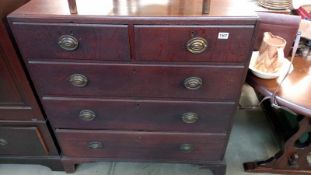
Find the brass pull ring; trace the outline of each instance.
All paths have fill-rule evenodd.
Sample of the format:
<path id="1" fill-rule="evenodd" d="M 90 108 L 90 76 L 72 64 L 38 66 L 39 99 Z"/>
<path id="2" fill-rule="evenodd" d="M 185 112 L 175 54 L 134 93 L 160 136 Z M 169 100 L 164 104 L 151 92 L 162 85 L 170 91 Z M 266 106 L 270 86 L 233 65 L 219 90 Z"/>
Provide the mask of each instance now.
<path id="1" fill-rule="evenodd" d="M 77 49 L 79 45 L 79 44 L 78 40 L 73 36 L 69 35 L 62 35 L 58 40 L 58 45 L 63 49 L 67 51 L 73 51 Z"/>
<path id="2" fill-rule="evenodd" d="M 190 77 L 184 80 L 184 84 L 185 88 L 186 88 L 190 90 L 196 90 L 201 88 L 203 83 L 201 78 L 197 77 Z"/>
<path id="3" fill-rule="evenodd" d="M 199 118 L 197 113 L 192 112 L 188 112 L 183 114 L 182 115 L 182 121 L 187 124 L 192 124 L 197 122 Z"/>
<path id="4" fill-rule="evenodd" d="M 180 150 L 183 152 L 187 153 L 192 151 L 194 148 L 195 147 L 191 144 L 181 144 L 180 146 Z"/>
<path id="5" fill-rule="evenodd" d="M 193 54 L 199 54 L 203 52 L 207 49 L 208 45 L 208 43 L 204 38 L 200 37 L 196 37 L 191 39 L 187 42 L 186 47 L 189 52 Z"/>
<path id="6" fill-rule="evenodd" d="M 73 74 L 69 77 L 69 81 L 73 86 L 78 87 L 83 87 L 87 86 L 88 82 L 88 78 L 85 76 L 81 74 Z"/>
<path id="7" fill-rule="evenodd" d="M 91 121 L 95 119 L 96 117 L 96 115 L 94 111 L 90 110 L 81 110 L 79 114 L 79 118 L 85 121 Z"/>
<path id="8" fill-rule="evenodd" d="M 5 139 L 0 138 L 0 146 L 6 146 L 8 143 Z"/>
<path id="9" fill-rule="evenodd" d="M 104 147 L 103 143 L 97 141 L 93 141 L 88 143 L 88 148 L 93 150 L 97 150 L 105 148 Z"/>

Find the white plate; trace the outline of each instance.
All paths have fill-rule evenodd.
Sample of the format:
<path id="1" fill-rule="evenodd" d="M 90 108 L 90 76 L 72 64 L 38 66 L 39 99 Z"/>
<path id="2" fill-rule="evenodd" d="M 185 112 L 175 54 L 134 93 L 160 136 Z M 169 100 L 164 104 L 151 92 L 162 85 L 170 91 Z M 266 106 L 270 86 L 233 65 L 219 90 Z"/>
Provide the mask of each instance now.
<path id="1" fill-rule="evenodd" d="M 293 70 L 293 67 L 289 60 L 285 58 L 282 59 L 282 66 L 278 72 L 272 73 L 268 73 L 260 71 L 255 68 L 256 61 L 258 57 L 259 53 L 259 51 L 254 51 L 251 58 L 249 68 L 255 76 L 260 77 L 258 78 L 269 79 L 274 79 L 279 77 L 280 76 L 284 76 L 288 70 L 288 69 L 290 65 L 290 72 L 294 71 Z"/>

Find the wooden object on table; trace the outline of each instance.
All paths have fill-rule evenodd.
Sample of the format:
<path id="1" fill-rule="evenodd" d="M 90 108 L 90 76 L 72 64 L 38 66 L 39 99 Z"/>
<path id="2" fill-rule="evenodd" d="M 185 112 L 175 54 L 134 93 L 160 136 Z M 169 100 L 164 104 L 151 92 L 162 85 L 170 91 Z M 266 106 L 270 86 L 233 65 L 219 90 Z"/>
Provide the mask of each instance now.
<path id="1" fill-rule="evenodd" d="M 210 9 L 210 1 L 212 0 L 203 0 L 202 13 L 204 14 L 208 14 Z"/>
<path id="2" fill-rule="evenodd" d="M 71 15 L 72 14 L 77 14 L 77 9 L 76 0 L 68 0 L 68 3 Z"/>
<path id="3" fill-rule="evenodd" d="M 0 163 L 21 163 L 25 164 L 30 163 L 42 164 L 50 167 L 54 170 L 63 170 L 63 169 L 57 149 L 50 133 L 46 122 L 27 77 L 25 72 L 16 52 L 15 47 L 11 39 L 10 32 L 7 28 L 7 24 L 6 15 L 15 9 L 27 2 L 27 0 L 1 0 L 0 5 L 0 71 L 0 144 Z"/>
<path id="4" fill-rule="evenodd" d="M 299 121 L 299 128 L 287 139 L 283 141 L 284 145 L 281 146 L 281 150 L 276 155 L 265 161 L 252 162 L 246 163 L 244 165 L 245 170 L 249 172 L 265 172 L 283 174 L 291 174 L 295 175 L 299 174 L 303 175 L 304 174 L 311 175 L 311 168 L 307 158 L 311 150 L 310 134 L 304 144 L 297 146 L 297 141 L 305 134 L 310 132 L 311 126 L 311 95 L 310 91 L 311 87 L 311 62 L 307 61 L 300 57 L 296 57 L 294 61 L 294 70 L 285 80 L 276 96 L 276 100 L 277 104 L 303 116 L 303 119 Z M 258 78 L 251 74 L 248 74 L 247 78 L 247 82 L 254 88 L 256 92 L 265 97 L 270 96 L 279 86 L 277 80 L 266 80 Z"/>
<path id="5" fill-rule="evenodd" d="M 63 155 L 62 160 L 67 172 L 74 172 L 75 164 L 92 161 L 138 161 L 171 162 L 198 164 L 211 169 L 215 174 L 224 175 L 226 166 L 223 160 L 232 124 L 232 117 L 236 108 L 249 63 L 257 20 L 256 14 L 250 9 L 241 10 L 239 5 L 229 0 L 211 0 L 209 14 L 202 14 L 203 1 L 171 0 L 166 2 L 152 1 L 123 1 L 113 0 L 86 2 L 88 1 L 76 1 L 77 14 L 71 14 L 66 1 L 58 0 L 53 1 L 34 0 L 9 15 L 10 24 L 24 60 L 46 113 L 56 133 Z"/>

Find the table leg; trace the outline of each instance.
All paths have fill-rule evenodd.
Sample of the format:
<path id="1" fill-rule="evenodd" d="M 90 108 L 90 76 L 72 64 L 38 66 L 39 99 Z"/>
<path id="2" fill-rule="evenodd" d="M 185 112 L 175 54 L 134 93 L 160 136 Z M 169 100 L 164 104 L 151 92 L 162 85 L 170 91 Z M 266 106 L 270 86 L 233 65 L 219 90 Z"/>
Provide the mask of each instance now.
<path id="1" fill-rule="evenodd" d="M 304 117 L 299 123 L 299 127 L 298 131 L 291 136 L 284 144 L 283 148 L 277 154 L 265 161 L 251 162 L 244 163 L 244 170 L 248 172 L 265 172 L 282 174 L 303 175 L 311 175 L 311 167 L 307 159 L 308 154 L 311 152 L 311 132 L 310 134 L 311 129 L 310 118 Z M 297 144 L 297 142 L 301 136 L 306 133 L 310 133 L 307 141 L 302 144 Z"/>

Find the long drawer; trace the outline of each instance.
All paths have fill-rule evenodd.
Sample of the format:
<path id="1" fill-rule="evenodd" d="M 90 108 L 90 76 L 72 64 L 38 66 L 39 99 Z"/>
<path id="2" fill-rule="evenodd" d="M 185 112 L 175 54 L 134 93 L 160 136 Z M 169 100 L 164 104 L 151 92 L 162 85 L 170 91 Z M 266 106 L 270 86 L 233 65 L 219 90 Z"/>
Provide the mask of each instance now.
<path id="1" fill-rule="evenodd" d="M 158 132 L 133 132 L 111 131 L 107 131 L 95 130 L 91 131 L 75 130 L 65 130 L 57 129 L 56 133 L 64 155 L 74 157 L 96 157 L 116 159 L 147 160 L 188 161 L 188 162 L 195 161 L 214 161 L 222 159 L 227 136 L 223 134 L 210 134 L 202 133 L 198 134 L 180 133 Z"/>
<path id="2" fill-rule="evenodd" d="M 172 65 L 128 64 L 73 63 L 63 62 L 41 62 L 31 61 L 29 67 L 30 72 L 40 96 L 84 96 L 107 97 L 125 97 L 168 98 L 206 99 L 213 101 L 233 101 L 240 96 L 240 86 L 243 76 L 244 66 L 223 66 L 191 65 Z"/>
<path id="3" fill-rule="evenodd" d="M 115 60 L 123 61 L 130 60 L 130 54 L 128 34 L 128 25 L 115 25 L 93 24 L 84 24 L 42 23 L 18 23 L 13 23 L 12 28 L 22 54 L 26 60 L 33 59 L 56 59 L 99 60 L 106 60 L 117 61 Z"/>
<path id="4" fill-rule="evenodd" d="M 170 101 L 148 100 L 130 100 L 108 99 L 93 99 L 61 98 L 45 98 L 42 101 L 47 115 L 54 128 L 79 129 L 97 129 L 120 130 L 133 130 L 156 131 L 177 131 L 226 133 L 230 123 L 230 117 L 235 110 L 235 106 L 234 103 L 215 103 L 191 101 Z"/>

